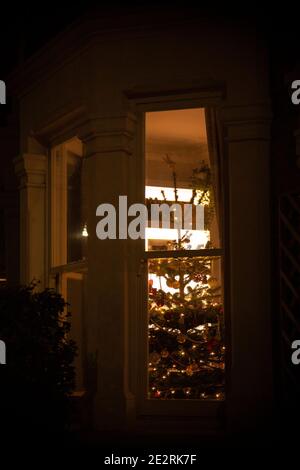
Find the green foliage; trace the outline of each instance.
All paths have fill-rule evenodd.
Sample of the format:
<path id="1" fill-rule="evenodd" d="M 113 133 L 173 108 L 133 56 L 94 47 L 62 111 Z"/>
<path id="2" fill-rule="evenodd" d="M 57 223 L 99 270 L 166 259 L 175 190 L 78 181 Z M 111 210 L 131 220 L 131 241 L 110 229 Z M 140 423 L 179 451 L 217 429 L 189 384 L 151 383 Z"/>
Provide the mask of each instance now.
<path id="1" fill-rule="evenodd" d="M 75 373 L 73 363 L 77 348 L 74 342 L 69 338 L 70 326 L 70 313 L 66 312 L 67 305 L 62 296 L 52 289 L 47 289 L 41 292 L 35 291 L 35 285 L 15 287 L 4 286 L 0 288 L 0 338 L 5 341 L 7 352 L 7 364 L 1 368 L 2 381 L 1 386 L 1 400 L 0 407 L 5 410 L 8 419 L 23 420 L 29 421 L 33 426 L 39 423 L 49 428 L 55 427 L 63 429 L 68 413 L 68 402 L 67 397 L 74 387 Z"/>
<path id="2" fill-rule="evenodd" d="M 191 186 L 193 190 L 193 194 L 191 202 L 199 205 L 204 204 L 204 212 L 205 230 L 209 229 L 212 220 L 215 212 L 215 206 L 213 184 L 211 169 L 210 168 L 205 161 L 201 161 L 198 168 L 193 169 L 191 180 Z"/>

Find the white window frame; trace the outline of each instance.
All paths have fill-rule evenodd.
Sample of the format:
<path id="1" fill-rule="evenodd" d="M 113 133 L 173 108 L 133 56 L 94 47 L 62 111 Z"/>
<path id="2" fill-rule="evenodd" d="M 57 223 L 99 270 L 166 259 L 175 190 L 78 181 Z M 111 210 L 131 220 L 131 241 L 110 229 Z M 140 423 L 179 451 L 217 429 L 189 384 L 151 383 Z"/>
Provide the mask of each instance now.
<path id="1" fill-rule="evenodd" d="M 67 179 L 66 166 L 67 155 L 65 146 L 65 142 L 56 144 L 50 149 L 49 174 L 49 196 L 50 234 L 49 258 L 50 262 L 49 275 L 49 283 L 50 287 L 54 288 L 67 300 L 68 287 L 67 284 L 69 279 L 81 280 L 83 284 L 83 299 L 84 298 L 86 279 L 88 270 L 87 259 L 84 259 L 67 263 L 67 193 L 66 189 Z M 84 376 L 85 372 L 83 367 L 84 357 L 84 331 L 81 331 L 81 343 L 79 346 L 81 349 L 80 357 L 81 363 L 76 371 L 77 388 L 81 389 L 84 385 Z M 57 166 L 60 170 L 59 183 L 57 180 Z M 85 301 L 83 300 L 83 316 Z M 84 317 L 80 321 L 84 324 Z"/>

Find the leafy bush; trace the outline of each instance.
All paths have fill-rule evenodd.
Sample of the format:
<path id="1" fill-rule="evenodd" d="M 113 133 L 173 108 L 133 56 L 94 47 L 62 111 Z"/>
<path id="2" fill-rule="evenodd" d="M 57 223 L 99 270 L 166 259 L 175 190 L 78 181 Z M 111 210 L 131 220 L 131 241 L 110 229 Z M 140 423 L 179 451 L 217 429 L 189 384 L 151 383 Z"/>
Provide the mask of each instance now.
<path id="1" fill-rule="evenodd" d="M 76 345 L 68 336 L 70 329 L 70 313 L 66 313 L 66 303 L 60 294 L 51 289 L 47 289 L 41 292 L 36 292 L 34 284 L 26 287 L 0 287 L 0 339 L 6 343 L 6 365 L 0 365 L 1 382 L 0 395 L 0 404 L 1 422 L 5 418 L 8 425 L 28 430 L 28 427 L 37 429 L 41 426 L 48 430 L 62 430 L 67 423 L 69 412 L 68 394 L 74 389 L 75 373 L 73 363 L 76 352 Z"/>

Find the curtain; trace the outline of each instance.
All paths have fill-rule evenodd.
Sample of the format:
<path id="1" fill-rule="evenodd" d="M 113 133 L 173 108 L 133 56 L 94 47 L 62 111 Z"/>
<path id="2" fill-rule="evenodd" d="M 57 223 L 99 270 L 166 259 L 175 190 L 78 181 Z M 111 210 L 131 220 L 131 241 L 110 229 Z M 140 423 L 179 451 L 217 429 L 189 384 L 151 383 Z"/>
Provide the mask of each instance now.
<path id="1" fill-rule="evenodd" d="M 221 209 L 222 205 L 221 198 L 221 180 L 220 176 L 222 167 L 222 160 L 220 128 L 217 116 L 217 112 L 215 108 L 205 108 L 205 117 L 207 137 L 209 157 L 211 171 L 214 196 L 214 201 L 215 211 L 212 223 L 211 232 L 212 244 L 220 246 L 220 228 L 222 225 L 222 213 Z"/>

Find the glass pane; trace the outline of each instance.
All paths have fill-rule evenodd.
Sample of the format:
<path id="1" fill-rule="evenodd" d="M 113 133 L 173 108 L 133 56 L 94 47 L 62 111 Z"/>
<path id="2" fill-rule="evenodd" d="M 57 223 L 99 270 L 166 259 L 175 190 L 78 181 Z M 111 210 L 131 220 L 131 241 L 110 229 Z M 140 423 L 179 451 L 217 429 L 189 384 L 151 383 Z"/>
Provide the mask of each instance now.
<path id="1" fill-rule="evenodd" d="M 67 262 L 70 262 L 82 259 L 83 255 L 82 250 L 82 239 L 83 217 L 81 204 L 82 192 L 82 157 L 68 152 L 67 157 Z"/>
<path id="2" fill-rule="evenodd" d="M 81 260 L 86 257 L 87 241 L 88 234 L 86 220 L 86 170 L 82 143 L 78 138 L 74 138 L 54 148 L 52 152 L 52 170 L 51 189 L 52 211 L 52 266 L 57 266 Z"/>
<path id="3" fill-rule="evenodd" d="M 173 258 L 154 258 L 148 261 L 148 303 L 149 325 L 149 398 L 160 399 L 207 399 L 220 400 L 224 399 L 225 364 L 224 327 L 224 318 L 222 304 L 221 273 L 221 266 L 220 257 L 187 257 Z"/>
<path id="4" fill-rule="evenodd" d="M 85 161 L 83 155 L 82 143 L 78 139 L 74 139 L 66 144 L 66 148 L 67 152 L 66 156 L 67 160 L 67 262 L 77 261 L 85 258 L 86 256 L 87 227 L 86 222 L 86 195 L 84 189 L 86 186 L 85 178 L 86 180 Z"/>
<path id="5" fill-rule="evenodd" d="M 146 229 L 146 250 L 169 250 L 178 249 L 181 239 L 188 233 L 189 242 L 184 245 L 184 249 L 199 249 L 211 247 L 219 248 L 219 240 L 217 188 L 216 156 L 209 154 L 206 127 L 205 112 L 204 108 L 188 109 L 146 113 L 145 122 L 146 174 L 146 182 L 145 195 L 148 208 L 149 219 Z M 170 224 L 166 223 L 166 219 L 150 210 L 154 204 L 159 205 L 163 204 L 170 209 Z M 170 207 L 175 203 L 179 204 L 178 213 Z M 192 206 L 190 212 L 184 212 L 184 207 L 189 204 Z"/>

